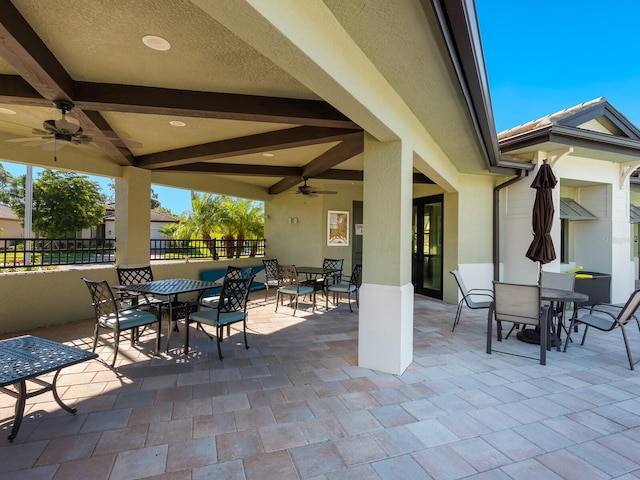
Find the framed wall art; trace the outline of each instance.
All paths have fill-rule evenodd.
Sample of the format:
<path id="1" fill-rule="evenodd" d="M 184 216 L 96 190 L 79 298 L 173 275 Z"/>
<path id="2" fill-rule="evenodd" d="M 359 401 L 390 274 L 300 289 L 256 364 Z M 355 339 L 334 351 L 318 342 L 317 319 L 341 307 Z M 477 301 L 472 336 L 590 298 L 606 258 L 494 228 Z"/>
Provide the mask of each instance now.
<path id="1" fill-rule="evenodd" d="M 327 246 L 349 246 L 349 211 L 341 211 L 329 210 L 327 218 Z"/>

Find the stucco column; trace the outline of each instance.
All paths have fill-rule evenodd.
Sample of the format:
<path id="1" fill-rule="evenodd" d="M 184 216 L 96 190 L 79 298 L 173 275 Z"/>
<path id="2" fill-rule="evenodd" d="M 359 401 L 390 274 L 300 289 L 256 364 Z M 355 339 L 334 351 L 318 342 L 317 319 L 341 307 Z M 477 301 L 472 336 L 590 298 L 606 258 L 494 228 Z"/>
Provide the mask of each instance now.
<path id="1" fill-rule="evenodd" d="M 122 177 L 116 178 L 115 187 L 115 224 L 116 246 L 116 265 L 144 265 L 150 263 L 150 225 L 151 171 L 134 167 L 124 167 Z"/>
<path id="2" fill-rule="evenodd" d="M 412 175 L 412 149 L 405 143 L 398 141 L 381 143 L 365 135 L 363 201 L 364 199 L 363 282 L 360 291 L 358 366 L 400 375 L 413 360 L 413 286 L 411 282 L 411 249 Z"/>

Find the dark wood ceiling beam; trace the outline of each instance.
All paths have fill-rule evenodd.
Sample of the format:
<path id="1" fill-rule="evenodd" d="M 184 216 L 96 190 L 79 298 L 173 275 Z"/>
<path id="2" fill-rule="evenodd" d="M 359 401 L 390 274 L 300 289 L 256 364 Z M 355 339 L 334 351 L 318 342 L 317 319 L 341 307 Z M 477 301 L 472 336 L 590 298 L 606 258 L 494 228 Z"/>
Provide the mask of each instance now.
<path id="1" fill-rule="evenodd" d="M 362 132 L 358 134 L 354 134 L 353 137 L 340 143 L 310 162 L 302 168 L 302 175 L 299 177 L 290 177 L 284 178 L 269 188 L 269 194 L 273 195 L 281 193 L 300 183 L 301 178 L 312 178 L 316 177 L 337 165 L 362 152 L 364 147 L 364 136 Z"/>
<path id="2" fill-rule="evenodd" d="M 304 126 L 235 138 L 140 156 L 137 159 L 137 165 L 142 168 L 156 169 L 182 165 L 205 160 L 212 160 L 229 157 L 305 146 L 344 140 L 354 135 L 362 136 L 362 132 L 358 130 L 351 130 Z"/>
<path id="3" fill-rule="evenodd" d="M 0 15 L 0 56 L 27 82 L 43 97 L 51 101 L 58 99 L 71 100 L 73 92 L 74 83 L 72 79 L 45 44 L 37 35 L 10 1 L 2 1 L 2 15 Z"/>
<path id="4" fill-rule="evenodd" d="M 233 164 L 225 163 L 215 163 L 199 162 L 162 169 L 162 171 L 174 171 L 208 173 L 223 175 L 252 176 L 280 177 L 297 176 L 301 175 L 301 167 L 289 167 L 269 165 Z"/>
<path id="5" fill-rule="evenodd" d="M 53 103 L 49 100 L 44 98 L 28 83 L 24 79 L 18 75 L 0 75 L 0 103 L 7 103 L 11 104 L 41 107 L 51 107 Z"/>
<path id="6" fill-rule="evenodd" d="M 291 167 L 268 165 L 235 164 L 223 163 L 213 163 L 199 162 L 186 165 L 165 168 L 161 171 L 177 171 L 193 173 L 209 173 L 221 175 L 250 176 L 279 177 L 294 177 L 298 179 L 302 177 L 302 167 Z M 353 181 L 363 181 L 363 172 L 358 170 L 352 170 L 330 169 L 312 178 Z"/>
<path id="7" fill-rule="evenodd" d="M 93 142 L 101 148 L 105 153 L 121 166 L 131 166 L 135 164 L 136 160 L 132 153 L 126 148 L 117 146 L 114 142 L 120 141 L 108 123 L 99 112 L 88 110 L 79 110 L 75 113 L 82 126 L 84 134 L 90 136 Z M 109 135 L 116 138 L 108 138 Z"/>
<path id="8" fill-rule="evenodd" d="M 293 99 L 248 95 L 193 91 L 129 85 L 75 82 L 74 101 L 79 107 L 103 111 L 210 118 L 326 127 L 355 129 L 359 127 L 340 112 L 324 101 Z"/>

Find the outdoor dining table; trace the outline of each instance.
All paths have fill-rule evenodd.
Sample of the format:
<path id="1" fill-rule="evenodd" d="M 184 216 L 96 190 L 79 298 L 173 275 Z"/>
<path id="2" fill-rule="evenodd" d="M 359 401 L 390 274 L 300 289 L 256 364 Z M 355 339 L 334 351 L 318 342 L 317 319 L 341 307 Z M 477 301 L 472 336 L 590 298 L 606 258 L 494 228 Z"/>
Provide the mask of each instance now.
<path id="1" fill-rule="evenodd" d="M 8 438 L 11 443 L 16 437 L 21 424 L 27 399 L 51 391 L 56 402 L 65 410 L 70 413 L 75 414 L 77 409 L 67 406 L 60 398 L 57 391 L 57 381 L 61 370 L 66 367 L 99 357 L 96 353 L 87 351 L 57 342 L 30 335 L 26 335 L 0 341 L 0 390 L 16 399 L 14 422 Z M 43 387 L 28 393 L 26 385 L 27 380 Z M 41 376 L 55 371 L 53 379 L 50 383 L 37 377 Z M 6 387 L 12 385 L 15 390 Z"/>
<path id="2" fill-rule="evenodd" d="M 340 269 L 332 268 L 319 267 L 307 266 L 296 267 L 297 273 L 306 275 L 306 283 L 313 286 L 316 290 L 317 281 L 319 277 L 322 278 L 332 274 L 340 271 Z"/>
<path id="3" fill-rule="evenodd" d="M 580 292 L 552 288 L 542 287 L 540 299 L 551 303 L 551 308 L 549 308 L 550 316 L 553 311 L 553 304 L 562 305 L 563 310 L 566 303 L 573 303 L 573 309 L 572 318 L 577 316 L 578 303 L 586 302 L 590 299 L 588 295 Z M 538 328 L 535 329 L 523 329 L 516 334 L 516 337 L 523 342 L 539 344 L 540 340 L 540 332 Z M 559 324 L 553 330 L 553 324 L 550 320 L 548 323 L 550 329 L 549 333 L 553 333 L 553 338 L 558 351 L 560 351 L 560 331 L 563 326 Z"/>
<path id="4" fill-rule="evenodd" d="M 220 281 L 208 281 L 180 278 L 171 279 L 157 280 L 148 283 L 124 285 L 117 285 L 113 287 L 121 290 L 152 295 L 169 297 L 168 307 L 169 313 L 169 323 L 167 338 L 167 351 L 168 353 L 172 329 L 171 324 L 174 318 L 173 314 L 174 307 L 178 306 L 178 295 L 186 293 L 199 292 L 212 288 L 221 287 Z M 188 310 L 188 305 L 183 307 Z M 185 315 L 188 315 L 188 311 L 185 311 Z"/>

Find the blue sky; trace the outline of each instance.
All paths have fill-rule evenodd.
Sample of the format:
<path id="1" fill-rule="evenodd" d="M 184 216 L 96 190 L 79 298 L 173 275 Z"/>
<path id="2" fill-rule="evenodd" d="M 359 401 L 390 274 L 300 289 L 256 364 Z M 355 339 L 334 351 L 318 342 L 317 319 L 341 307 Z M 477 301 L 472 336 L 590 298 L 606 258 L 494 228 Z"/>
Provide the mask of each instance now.
<path id="1" fill-rule="evenodd" d="M 476 4 L 497 133 L 501 131 L 590 100 L 603 96 L 635 125 L 640 126 L 640 29 L 640 1 L 636 0 L 476 0 Z M 177 215 L 190 208 L 190 191 L 154 186 L 154 191 L 158 193 L 161 204 Z M 5 168 L 15 175 L 24 174 L 25 166 L 5 163 Z M 100 182 L 106 193 L 108 180 L 102 178 Z"/>
<path id="2" fill-rule="evenodd" d="M 603 96 L 635 125 L 640 126 L 640 29 L 640 3 L 636 0 L 537 0 L 476 0 L 477 11 L 496 126 L 498 132 L 590 100 Z"/>

